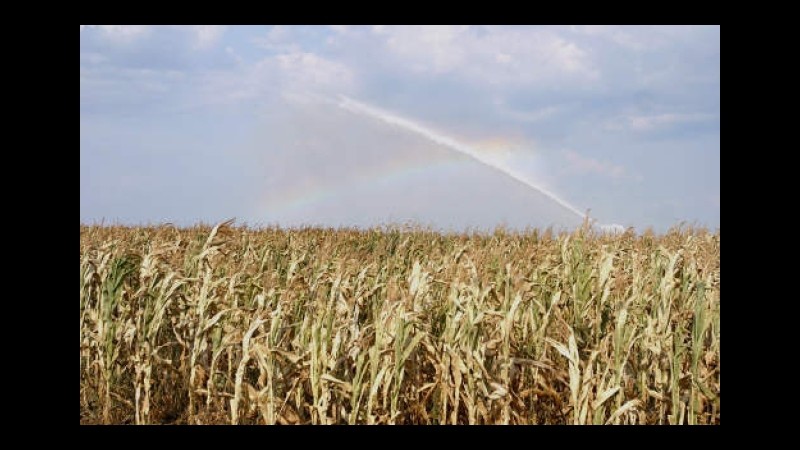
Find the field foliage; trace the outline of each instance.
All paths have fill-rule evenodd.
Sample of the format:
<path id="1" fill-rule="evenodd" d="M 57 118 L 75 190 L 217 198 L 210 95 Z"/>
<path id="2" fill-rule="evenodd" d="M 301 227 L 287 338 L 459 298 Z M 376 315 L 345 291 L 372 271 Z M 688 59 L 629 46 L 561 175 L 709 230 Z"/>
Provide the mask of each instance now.
<path id="1" fill-rule="evenodd" d="M 585 227 L 569 234 L 542 231 L 445 234 L 420 229 L 251 229 L 224 224 L 214 227 L 80 227 L 80 423 L 287 424 L 720 424 L 720 232 L 680 227 L 665 233 L 600 235 Z"/>

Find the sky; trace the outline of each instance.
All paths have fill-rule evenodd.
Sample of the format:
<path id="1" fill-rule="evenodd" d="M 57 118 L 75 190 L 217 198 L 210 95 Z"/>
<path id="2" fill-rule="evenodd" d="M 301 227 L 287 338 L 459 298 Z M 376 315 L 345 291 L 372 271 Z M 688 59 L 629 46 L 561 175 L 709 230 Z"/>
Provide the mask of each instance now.
<path id="1" fill-rule="evenodd" d="M 251 225 L 370 226 L 404 222 L 454 230 L 539 227 L 571 228 L 581 223 L 586 212 L 596 223 L 663 231 L 681 222 L 718 229 L 720 220 L 720 26 L 106 26 L 80 25 L 80 214 L 82 223 L 173 224 L 216 223 L 232 218 Z"/>

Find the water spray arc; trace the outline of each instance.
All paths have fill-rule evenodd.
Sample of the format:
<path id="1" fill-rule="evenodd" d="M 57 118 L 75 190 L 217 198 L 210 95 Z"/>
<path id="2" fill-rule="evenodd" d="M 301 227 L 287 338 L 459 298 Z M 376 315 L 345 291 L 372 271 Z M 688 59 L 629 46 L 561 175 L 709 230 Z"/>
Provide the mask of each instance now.
<path id="1" fill-rule="evenodd" d="M 548 190 L 532 182 L 512 168 L 508 167 L 473 148 L 412 121 L 383 110 L 361 103 L 345 96 L 341 96 L 337 106 L 354 113 L 374 118 L 389 124 L 394 125 L 421 136 L 433 142 L 467 155 L 485 165 L 498 170 L 544 195 L 582 219 L 586 218 L 586 214 Z"/>

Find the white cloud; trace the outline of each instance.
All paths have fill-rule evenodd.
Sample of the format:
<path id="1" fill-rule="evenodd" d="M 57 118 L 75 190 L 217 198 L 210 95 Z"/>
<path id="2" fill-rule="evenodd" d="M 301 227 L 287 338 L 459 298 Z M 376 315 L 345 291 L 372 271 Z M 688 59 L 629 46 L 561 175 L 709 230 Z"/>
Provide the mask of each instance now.
<path id="1" fill-rule="evenodd" d="M 282 71 L 282 75 L 286 83 L 292 87 L 306 89 L 329 89 L 337 91 L 349 91 L 354 81 L 353 74 L 349 68 L 342 64 L 319 56 L 313 53 L 300 52 L 277 55 L 274 60 Z M 268 70 L 272 63 L 271 59 L 261 67 Z"/>
<path id="2" fill-rule="evenodd" d="M 81 63 L 86 63 L 92 65 L 100 64 L 108 60 L 108 58 L 101 54 L 96 52 L 80 52 L 80 59 Z"/>
<path id="3" fill-rule="evenodd" d="M 110 40 L 120 42 L 131 42 L 148 35 L 155 31 L 167 29 L 177 30 L 194 34 L 194 47 L 198 49 L 208 48 L 218 41 L 224 33 L 227 26 L 207 25 L 147 26 L 143 25 L 80 25 L 81 32 L 92 30 L 100 32 L 102 36 Z"/>
<path id="4" fill-rule="evenodd" d="M 583 156 L 576 152 L 571 150 L 564 151 L 564 156 L 568 164 L 566 171 L 572 174 L 596 174 L 608 177 L 614 179 L 622 179 L 628 175 L 626 169 L 622 166 L 588 157 Z M 633 177 L 640 181 L 640 177 Z"/>
<path id="5" fill-rule="evenodd" d="M 262 37 L 254 38 L 253 41 L 256 45 L 267 50 L 282 52 L 295 52 L 300 51 L 300 47 L 297 43 L 291 27 L 283 25 L 275 25 Z"/>
<path id="6" fill-rule="evenodd" d="M 346 25 L 331 25 L 328 27 L 332 30 L 337 33 L 344 34 L 348 32 L 350 28 L 350 27 Z"/>
<path id="7" fill-rule="evenodd" d="M 491 102 L 494 107 L 494 114 L 512 119 L 517 122 L 534 123 L 547 119 L 564 112 L 570 108 L 564 105 L 541 106 L 535 108 L 519 109 L 508 105 L 508 97 L 501 95 L 494 95 Z"/>
<path id="8" fill-rule="evenodd" d="M 195 46 L 198 48 L 208 48 L 218 41 L 227 28 L 225 26 L 209 25 L 199 25 L 197 26 L 191 26 L 196 36 L 196 42 Z"/>
<path id="9" fill-rule="evenodd" d="M 412 71 L 440 73 L 455 69 L 464 62 L 468 48 L 462 44 L 465 34 L 469 30 L 469 26 L 440 25 L 442 26 L 418 26 L 412 27 L 394 26 L 387 29 L 387 36 L 386 45 L 390 51 L 411 64 Z"/>
<path id="10" fill-rule="evenodd" d="M 641 33 L 635 37 L 634 32 L 644 30 L 639 27 L 630 27 L 603 25 L 587 25 L 585 26 L 573 26 L 569 29 L 576 33 L 596 38 L 609 40 L 615 44 L 634 51 L 643 50 L 647 45 L 653 43 L 652 33 Z"/>
<path id="11" fill-rule="evenodd" d="M 627 129 L 638 132 L 647 132 L 667 128 L 674 125 L 703 122 L 712 120 L 717 118 L 717 115 L 701 113 L 661 113 L 663 114 L 643 115 L 632 115 L 622 116 L 612 120 L 605 125 L 605 128 L 611 130 L 623 130 Z"/>
<path id="12" fill-rule="evenodd" d="M 232 46 L 226 46 L 225 49 L 226 54 L 228 54 L 231 58 L 237 62 L 237 64 L 242 64 L 244 61 L 242 57 L 238 54 Z"/>
<path id="13" fill-rule="evenodd" d="M 671 26 L 638 26 L 627 25 L 623 26 L 615 25 L 587 25 L 585 26 L 572 26 L 568 29 L 576 34 L 611 43 L 626 50 L 637 52 L 659 49 L 686 38 L 687 34 L 696 31 L 699 27 Z"/>
<path id="14" fill-rule="evenodd" d="M 324 94 L 328 95 L 351 92 L 355 84 L 355 78 L 350 68 L 342 64 L 309 52 L 290 52 L 267 57 L 252 65 L 240 65 L 236 70 L 208 72 L 198 82 L 200 89 L 197 102 L 204 105 L 234 103 L 256 99 L 274 99 L 278 96 L 293 100 L 299 100 Z M 236 57 L 232 49 L 228 53 Z"/>
<path id="15" fill-rule="evenodd" d="M 593 66 L 586 50 L 560 36 L 549 29 L 529 28 L 448 26 L 392 26 L 372 30 L 384 39 L 384 45 L 400 67 L 406 67 L 416 73 L 437 75 L 447 73 L 466 76 L 474 81 L 495 84 L 507 83 L 526 84 L 542 82 L 559 82 L 565 79 L 572 79 L 584 82 L 598 79 L 599 73 Z"/>
<path id="16" fill-rule="evenodd" d="M 116 109 L 135 108 L 145 105 L 150 110 L 172 109 L 179 106 L 171 102 L 174 98 L 173 93 L 177 87 L 183 86 L 188 80 L 186 74 L 179 71 L 144 69 L 112 66 L 106 63 L 95 54 L 83 54 L 80 72 L 80 89 L 81 109 L 86 105 L 99 105 L 112 106 Z"/>
<path id="17" fill-rule="evenodd" d="M 510 62 L 513 58 L 509 55 L 504 53 L 499 53 L 497 54 L 496 55 L 496 61 L 500 63 L 506 63 Z"/>
<path id="18" fill-rule="evenodd" d="M 130 42 L 145 36 L 150 33 L 151 27 L 143 25 L 81 25 L 81 31 L 94 29 L 103 33 L 103 35 L 113 40 L 121 42 Z"/>
<path id="19" fill-rule="evenodd" d="M 535 123 L 551 117 L 563 111 L 564 108 L 555 106 L 550 106 L 528 111 L 524 111 L 509 109 L 501 106 L 498 112 L 503 116 L 508 117 L 516 121 L 530 123 Z"/>

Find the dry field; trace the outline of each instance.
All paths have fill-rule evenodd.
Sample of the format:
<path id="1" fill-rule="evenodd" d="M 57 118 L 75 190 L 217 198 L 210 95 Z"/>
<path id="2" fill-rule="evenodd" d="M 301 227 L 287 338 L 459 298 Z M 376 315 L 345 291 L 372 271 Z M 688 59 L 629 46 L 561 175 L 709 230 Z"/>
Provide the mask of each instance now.
<path id="1" fill-rule="evenodd" d="M 663 235 L 643 234 L 598 235 L 585 228 L 570 234 L 531 231 L 526 233 L 446 234 L 422 230 L 249 229 L 222 224 L 216 227 L 80 227 L 80 423 L 181 424 L 720 424 L 720 234 L 700 229 L 677 228 Z"/>

